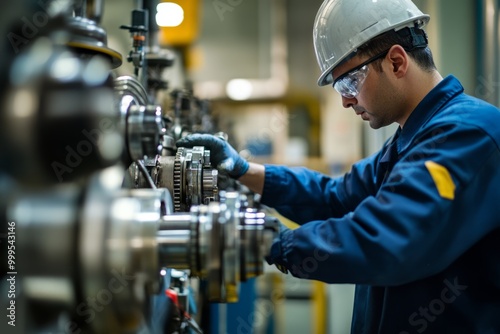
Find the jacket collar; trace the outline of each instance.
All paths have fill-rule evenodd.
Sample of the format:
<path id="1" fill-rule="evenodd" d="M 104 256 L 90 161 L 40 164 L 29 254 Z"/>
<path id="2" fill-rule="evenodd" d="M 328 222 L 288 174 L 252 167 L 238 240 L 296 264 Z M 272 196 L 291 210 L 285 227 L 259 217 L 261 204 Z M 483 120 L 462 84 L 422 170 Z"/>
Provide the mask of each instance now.
<path id="1" fill-rule="evenodd" d="M 398 154 L 407 149 L 415 135 L 422 127 L 433 115 L 444 107 L 451 99 L 460 94 L 463 93 L 464 89 L 460 82 L 452 75 L 450 75 L 445 78 L 433 89 L 427 94 L 410 115 L 402 129 L 398 129 L 395 138 L 398 137 Z"/>

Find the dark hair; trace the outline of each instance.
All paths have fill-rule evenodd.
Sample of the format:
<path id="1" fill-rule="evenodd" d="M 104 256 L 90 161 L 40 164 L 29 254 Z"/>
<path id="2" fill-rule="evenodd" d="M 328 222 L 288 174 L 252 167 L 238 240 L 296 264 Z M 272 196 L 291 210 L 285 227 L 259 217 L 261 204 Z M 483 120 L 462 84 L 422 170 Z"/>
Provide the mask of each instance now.
<path id="1" fill-rule="evenodd" d="M 420 68 L 429 72 L 436 69 L 436 68 L 431 51 L 427 44 L 427 35 L 424 30 L 414 27 L 416 28 L 405 28 L 398 31 L 392 30 L 375 37 L 366 43 L 359 47 L 356 53 L 358 55 L 366 55 L 371 57 L 388 50 L 394 45 L 399 45 L 403 47 L 411 58 L 415 61 Z M 381 60 L 375 62 L 374 66 L 381 72 Z"/>

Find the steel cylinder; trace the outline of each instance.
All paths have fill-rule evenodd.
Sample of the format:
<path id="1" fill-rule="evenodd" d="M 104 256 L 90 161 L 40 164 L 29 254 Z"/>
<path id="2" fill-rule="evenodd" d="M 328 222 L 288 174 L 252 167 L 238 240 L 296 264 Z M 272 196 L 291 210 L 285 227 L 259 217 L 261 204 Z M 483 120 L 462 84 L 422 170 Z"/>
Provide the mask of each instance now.
<path id="1" fill-rule="evenodd" d="M 192 237 L 191 216 L 190 214 L 183 214 L 179 215 L 170 215 L 162 217 L 157 234 L 157 239 L 160 265 L 164 267 L 173 268 L 180 270 L 191 269 L 192 264 L 190 258 L 191 252 L 195 251 L 191 241 Z"/>

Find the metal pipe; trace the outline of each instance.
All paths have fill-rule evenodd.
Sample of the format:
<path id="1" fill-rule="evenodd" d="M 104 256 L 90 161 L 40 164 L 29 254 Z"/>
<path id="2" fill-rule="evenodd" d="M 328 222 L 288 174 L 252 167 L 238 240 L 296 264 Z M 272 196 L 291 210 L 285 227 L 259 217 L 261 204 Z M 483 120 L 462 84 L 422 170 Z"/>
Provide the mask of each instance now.
<path id="1" fill-rule="evenodd" d="M 75 16 L 80 17 L 86 18 L 93 21 L 97 24 L 100 24 L 102 18 L 104 5 L 104 0 L 83 0 L 75 3 L 74 8 L 74 12 Z"/>
<path id="2" fill-rule="evenodd" d="M 148 19 L 149 17 L 148 24 L 148 46 L 150 47 L 150 51 L 156 52 L 159 47 L 159 43 L 158 36 L 159 28 L 156 22 L 157 5 L 159 4 L 159 0 L 143 0 L 143 8 L 148 11 Z"/>
<path id="3" fill-rule="evenodd" d="M 478 15 L 477 40 L 478 45 L 477 70 L 477 78 L 475 93 L 476 96 L 498 106 L 500 105 L 500 67 L 498 63 L 498 58 L 500 54 L 500 0 L 483 0 L 477 2 L 476 6 Z"/>
<path id="4" fill-rule="evenodd" d="M 105 0 L 86 0 L 86 12 L 87 18 L 94 21 L 98 24 L 100 24 L 103 15 L 104 1 Z"/>

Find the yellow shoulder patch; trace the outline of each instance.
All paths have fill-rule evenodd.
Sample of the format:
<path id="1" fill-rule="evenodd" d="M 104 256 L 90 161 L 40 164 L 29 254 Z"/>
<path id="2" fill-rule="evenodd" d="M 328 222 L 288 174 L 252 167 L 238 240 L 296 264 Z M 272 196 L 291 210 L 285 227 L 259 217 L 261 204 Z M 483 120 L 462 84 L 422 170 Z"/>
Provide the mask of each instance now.
<path id="1" fill-rule="evenodd" d="M 425 164 L 435 184 L 440 196 L 447 199 L 452 200 L 454 199 L 455 185 L 448 170 L 443 166 L 439 164 L 432 161 L 426 161 Z"/>

